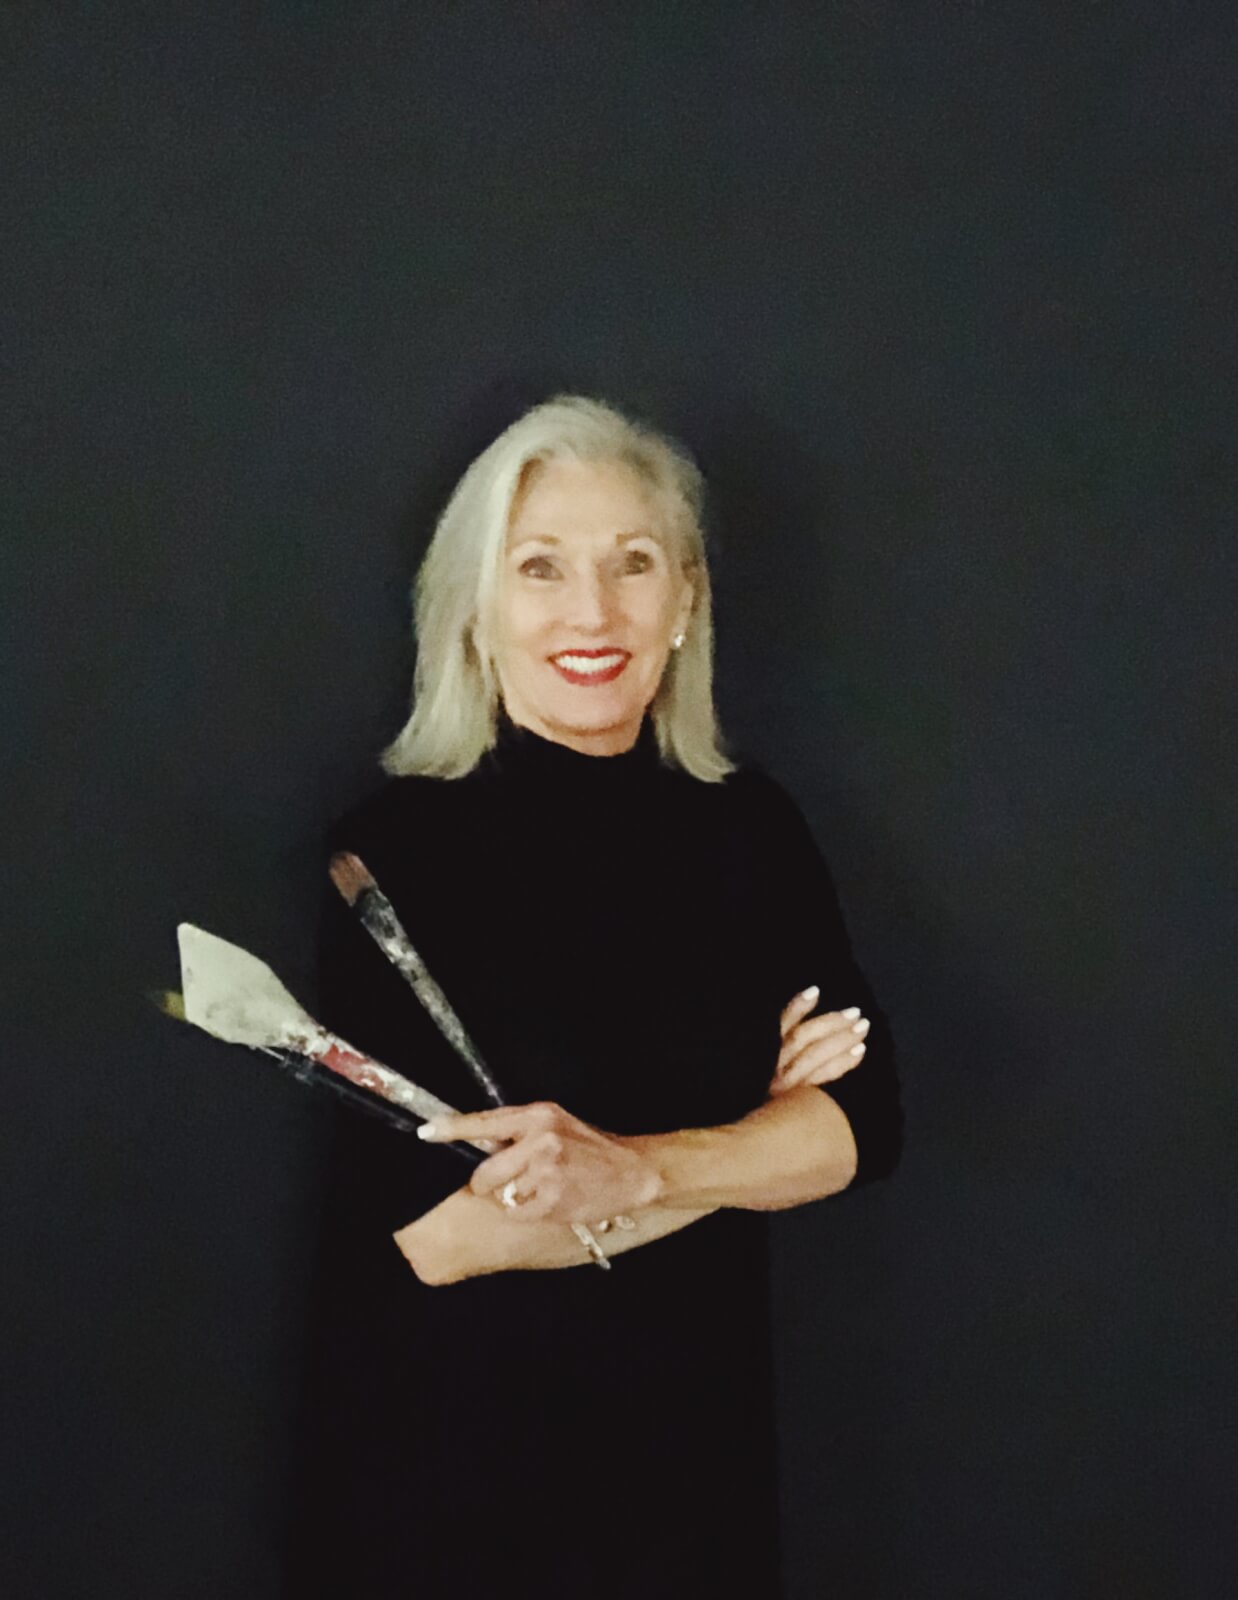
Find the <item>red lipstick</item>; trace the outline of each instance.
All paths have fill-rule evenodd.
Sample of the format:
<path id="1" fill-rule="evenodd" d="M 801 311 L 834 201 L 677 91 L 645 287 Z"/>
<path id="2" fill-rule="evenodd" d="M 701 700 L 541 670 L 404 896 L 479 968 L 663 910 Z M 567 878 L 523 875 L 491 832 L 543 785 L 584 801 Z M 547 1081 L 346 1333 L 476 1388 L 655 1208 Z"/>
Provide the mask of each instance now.
<path id="1" fill-rule="evenodd" d="M 574 671 L 560 660 L 553 657 L 549 658 L 552 665 L 562 678 L 575 685 L 588 686 L 614 681 L 626 667 L 630 658 L 629 653 L 608 649 L 593 648 L 560 652 L 560 656 L 596 659 L 618 655 L 622 657 L 611 668 L 584 672 Z"/>

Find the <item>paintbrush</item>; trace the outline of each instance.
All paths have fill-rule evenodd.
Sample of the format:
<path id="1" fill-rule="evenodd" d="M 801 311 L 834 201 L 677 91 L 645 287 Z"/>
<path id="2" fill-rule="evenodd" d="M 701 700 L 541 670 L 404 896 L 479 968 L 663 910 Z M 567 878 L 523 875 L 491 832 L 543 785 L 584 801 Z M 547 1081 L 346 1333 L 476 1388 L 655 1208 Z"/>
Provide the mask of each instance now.
<path id="1" fill-rule="evenodd" d="M 247 951 L 191 924 L 181 923 L 178 928 L 183 991 L 161 991 L 150 996 L 165 1014 L 185 1021 L 222 1040 L 265 1052 L 303 1081 L 328 1086 L 349 1103 L 380 1116 L 392 1126 L 415 1127 L 425 1121 L 458 1114 L 455 1108 L 408 1078 L 359 1051 L 316 1021 L 293 997 L 269 966 Z M 498 1140 L 461 1141 L 461 1153 L 472 1163 L 499 1148 Z"/>
<path id="2" fill-rule="evenodd" d="M 332 882 L 390 961 L 405 978 L 446 1039 L 466 1063 L 474 1077 L 492 1103 L 499 1107 L 508 1103 L 439 985 L 433 979 L 402 925 L 393 906 L 360 858 L 351 852 L 338 852 L 330 858 L 329 871 Z M 598 1265 L 609 1271 L 610 1263 L 590 1229 L 584 1223 L 572 1222 L 573 1231 Z M 631 1228 L 634 1224 L 627 1217 L 615 1219 L 619 1226 Z"/>
<path id="3" fill-rule="evenodd" d="M 402 925 L 392 905 L 360 858 L 347 851 L 333 855 L 328 868 L 333 883 L 394 967 L 405 978 L 446 1039 L 466 1063 L 477 1082 L 495 1106 L 505 1104 L 505 1098 L 438 983 L 433 979 Z"/>
<path id="4" fill-rule="evenodd" d="M 397 1131 L 414 1131 L 424 1120 L 401 1106 L 376 1096 L 371 1091 L 359 1088 L 316 1060 L 265 1046 L 256 1046 L 271 1057 L 299 1082 L 326 1089 L 352 1108 L 375 1116 Z M 178 990 L 150 990 L 146 996 L 164 1015 L 185 1022 L 184 997 Z M 472 1162 L 480 1162 L 484 1153 L 453 1144 L 450 1148 L 457 1150 Z"/>

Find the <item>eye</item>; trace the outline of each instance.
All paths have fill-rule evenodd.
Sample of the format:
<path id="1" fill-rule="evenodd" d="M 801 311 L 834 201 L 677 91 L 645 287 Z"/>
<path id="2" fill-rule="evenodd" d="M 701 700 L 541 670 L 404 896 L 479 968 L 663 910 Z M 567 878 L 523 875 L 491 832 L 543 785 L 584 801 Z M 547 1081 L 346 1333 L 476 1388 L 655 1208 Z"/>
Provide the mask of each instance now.
<path id="1" fill-rule="evenodd" d="M 638 549 L 629 551 L 626 558 L 628 563 L 635 562 L 639 564 L 634 568 L 629 565 L 628 570 L 645 571 L 654 565 L 654 559 L 650 552 Z"/>
<path id="2" fill-rule="evenodd" d="M 544 556 L 535 556 L 528 559 L 521 564 L 519 571 L 523 574 L 528 573 L 529 569 L 533 567 L 547 568 L 553 570 L 549 559 Z M 540 576 L 540 573 L 533 573 L 532 576 Z"/>

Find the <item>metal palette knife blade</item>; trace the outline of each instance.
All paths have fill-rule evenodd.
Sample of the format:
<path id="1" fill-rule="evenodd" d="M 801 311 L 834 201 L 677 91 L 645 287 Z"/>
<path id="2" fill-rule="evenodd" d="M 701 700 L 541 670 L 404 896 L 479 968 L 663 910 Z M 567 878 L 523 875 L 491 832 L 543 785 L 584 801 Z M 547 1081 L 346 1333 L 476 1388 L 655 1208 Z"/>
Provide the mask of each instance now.
<path id="1" fill-rule="evenodd" d="M 456 1114 L 454 1108 L 423 1088 L 358 1051 L 325 1029 L 303 1008 L 268 965 L 249 952 L 188 922 L 178 926 L 185 1020 L 224 1041 L 263 1050 L 291 1051 L 319 1062 L 356 1084 L 427 1119 Z M 481 1148 L 494 1149 L 493 1142 L 478 1142 Z"/>

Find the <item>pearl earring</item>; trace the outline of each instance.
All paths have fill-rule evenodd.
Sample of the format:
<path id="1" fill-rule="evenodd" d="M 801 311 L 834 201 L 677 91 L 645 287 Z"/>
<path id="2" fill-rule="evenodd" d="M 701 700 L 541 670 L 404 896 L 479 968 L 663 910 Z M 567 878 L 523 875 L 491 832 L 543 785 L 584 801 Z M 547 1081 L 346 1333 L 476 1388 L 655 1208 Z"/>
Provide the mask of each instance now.
<path id="1" fill-rule="evenodd" d="M 681 647 L 685 640 L 686 636 L 683 632 L 677 632 L 672 640 L 672 648 L 677 650 Z"/>

